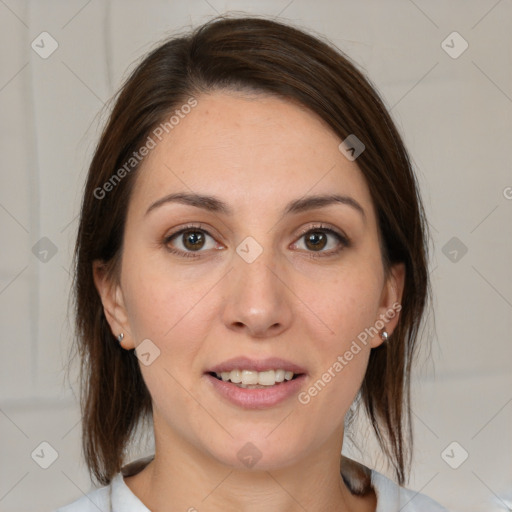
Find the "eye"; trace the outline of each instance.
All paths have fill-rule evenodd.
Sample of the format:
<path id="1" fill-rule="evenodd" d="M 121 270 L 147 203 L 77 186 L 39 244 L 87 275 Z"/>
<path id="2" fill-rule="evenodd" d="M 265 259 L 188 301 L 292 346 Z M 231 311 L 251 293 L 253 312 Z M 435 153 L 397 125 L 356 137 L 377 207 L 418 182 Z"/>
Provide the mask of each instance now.
<path id="1" fill-rule="evenodd" d="M 350 246 L 350 243 L 347 237 L 335 230 L 322 224 L 321 225 L 310 227 L 303 231 L 299 240 L 304 240 L 304 245 L 297 242 L 293 244 L 294 248 L 303 249 L 310 253 L 309 256 L 314 257 L 318 257 L 331 256 L 337 254 L 345 248 Z"/>
<path id="2" fill-rule="evenodd" d="M 350 242 L 346 236 L 334 229 L 325 225 L 321 224 L 316 226 L 310 226 L 302 232 L 299 240 L 304 240 L 303 244 L 296 242 L 291 245 L 293 249 L 297 249 L 305 250 L 310 257 L 326 257 L 335 255 L 345 248 L 350 246 Z M 186 257 L 200 257 L 199 253 L 213 249 L 219 249 L 214 239 L 209 232 L 199 226 L 193 225 L 189 225 L 166 236 L 163 240 L 163 244 L 169 252 Z"/>
<path id="3" fill-rule="evenodd" d="M 217 247 L 213 238 L 207 231 L 197 226 L 188 226 L 166 236 L 163 241 L 164 244 L 168 250 L 172 253 L 187 257 L 199 257 L 195 253 L 202 252 L 202 250 L 215 249 Z M 209 244 L 207 239 L 211 240 Z"/>

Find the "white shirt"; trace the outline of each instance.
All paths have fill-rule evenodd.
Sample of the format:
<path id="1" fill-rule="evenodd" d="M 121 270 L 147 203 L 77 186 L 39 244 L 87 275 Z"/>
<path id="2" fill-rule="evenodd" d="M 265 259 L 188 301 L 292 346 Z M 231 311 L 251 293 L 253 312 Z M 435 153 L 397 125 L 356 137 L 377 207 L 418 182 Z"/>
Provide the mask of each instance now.
<path id="1" fill-rule="evenodd" d="M 151 512 L 128 487 L 124 481 L 123 470 L 116 474 L 109 485 L 92 491 L 72 503 L 55 511 L 57 512 Z M 448 510 L 426 496 L 399 486 L 379 472 L 371 470 L 371 483 L 377 498 L 377 505 L 376 512 L 449 512 Z M 138 460 L 131 464 L 142 466 L 149 461 L 152 457 Z"/>

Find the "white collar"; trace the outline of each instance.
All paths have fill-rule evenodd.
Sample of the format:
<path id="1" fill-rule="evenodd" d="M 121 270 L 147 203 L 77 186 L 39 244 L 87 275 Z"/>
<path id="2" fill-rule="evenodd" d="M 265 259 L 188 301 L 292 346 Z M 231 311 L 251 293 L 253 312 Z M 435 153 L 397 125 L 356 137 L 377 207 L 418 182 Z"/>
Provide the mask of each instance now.
<path id="1" fill-rule="evenodd" d="M 111 508 L 112 512 L 125 512 L 128 510 L 131 512 L 151 512 L 130 489 L 124 480 L 124 476 L 130 476 L 142 470 L 154 457 L 153 455 L 137 460 L 123 467 L 121 471 L 115 475 L 111 482 Z M 401 503 L 400 487 L 379 472 L 371 470 L 371 484 L 376 493 L 377 503 L 376 512 L 386 512 L 390 510 L 398 510 Z"/>

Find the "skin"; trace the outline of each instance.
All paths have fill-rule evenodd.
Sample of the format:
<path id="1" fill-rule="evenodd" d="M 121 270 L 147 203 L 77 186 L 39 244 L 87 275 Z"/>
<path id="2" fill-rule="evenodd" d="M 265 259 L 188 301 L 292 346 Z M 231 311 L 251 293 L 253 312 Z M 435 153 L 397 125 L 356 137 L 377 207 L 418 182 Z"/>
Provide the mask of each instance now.
<path id="1" fill-rule="evenodd" d="M 375 511 L 375 493 L 362 497 L 352 495 L 339 475 L 345 415 L 362 383 L 371 349 L 383 342 L 377 334 L 368 343 L 306 406 L 294 396 L 276 406 L 260 410 L 245 410 L 226 401 L 212 389 L 203 372 L 230 357 L 243 355 L 257 359 L 275 356 L 290 360 L 307 369 L 305 391 L 348 349 L 355 338 L 401 300 L 405 268 L 397 264 L 385 278 L 375 212 L 367 184 L 356 162 L 349 162 L 337 148 L 341 141 L 316 115 L 292 103 L 269 95 L 219 91 L 197 97 L 198 105 L 151 151 L 140 171 L 128 209 L 119 279 L 109 279 L 100 261 L 94 265 L 94 276 L 113 335 L 124 333 L 123 348 L 129 350 L 149 338 L 161 352 L 149 367 L 139 363 L 153 402 L 155 458 L 144 470 L 124 481 L 152 512 L 166 511 L 171 502 L 175 510 L 244 511 Z M 232 216 L 178 203 L 166 203 L 145 213 L 154 202 L 174 192 L 194 192 L 218 197 L 233 210 Z M 365 216 L 351 206 L 339 203 L 285 216 L 281 213 L 288 202 L 311 194 L 335 194 L 350 196 L 362 206 Z M 320 222 L 347 236 L 351 243 L 347 248 L 329 233 L 325 242 L 309 244 L 301 229 L 317 231 Z M 209 233 L 196 251 L 183 234 L 166 243 L 165 238 L 188 224 L 198 225 Z M 236 248 L 247 236 L 253 237 L 264 251 L 250 264 L 236 253 Z M 243 465 L 236 454 L 249 441 L 261 451 L 261 458 L 251 469 Z M 398 319 L 398 313 L 384 327 L 391 335 Z M 170 253 L 168 247 L 195 254 L 194 258 Z"/>

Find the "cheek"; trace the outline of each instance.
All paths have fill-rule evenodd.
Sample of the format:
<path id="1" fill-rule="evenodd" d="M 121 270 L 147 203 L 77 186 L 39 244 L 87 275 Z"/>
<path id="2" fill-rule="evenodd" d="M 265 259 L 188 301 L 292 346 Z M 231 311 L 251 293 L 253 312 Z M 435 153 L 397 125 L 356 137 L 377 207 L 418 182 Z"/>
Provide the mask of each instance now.
<path id="1" fill-rule="evenodd" d="M 190 283 L 177 280 L 177 276 L 166 273 L 161 265 L 140 265 L 136 268 L 131 265 L 131 272 L 127 269 L 123 290 L 126 298 L 125 303 L 136 347 L 144 340 L 150 339 L 154 346 L 148 344 L 151 361 L 147 366 L 141 358 L 140 370 L 152 397 L 154 406 L 167 413 L 177 407 L 183 409 L 190 406 L 187 402 L 187 394 L 183 392 L 183 386 L 190 388 L 189 378 L 192 381 L 192 368 L 207 333 L 207 327 L 201 320 L 204 316 L 203 308 L 206 301 L 200 301 L 205 294 L 205 287 L 197 283 L 192 288 Z M 167 419 L 170 424 L 176 422 L 176 418 L 169 416 Z M 200 410 L 195 412 L 191 408 L 189 414 L 199 414 Z"/>
<path id="2" fill-rule="evenodd" d="M 334 293 L 323 298 L 323 319 L 333 333 L 322 328 L 322 334 L 311 332 L 310 336 L 315 340 L 315 355 L 311 357 L 316 359 L 315 370 L 307 386 L 296 398 L 307 416 L 324 418 L 319 433 L 326 435 L 344 423 L 344 419 L 360 388 L 365 375 L 371 348 L 366 330 L 374 323 L 374 308 L 368 305 L 369 301 L 374 300 L 371 294 L 354 281 L 354 288 L 348 286 L 349 282 L 345 282 L 346 286 L 342 294 L 340 287 L 333 287 Z"/>
<path id="3" fill-rule="evenodd" d="M 197 321 L 197 316 L 201 313 L 202 299 L 208 289 L 209 280 L 197 280 L 185 279 L 169 265 L 163 257 L 157 258 L 151 261 L 146 255 L 134 252 L 126 257 L 125 278 L 123 282 L 124 297 L 132 332 L 137 342 L 145 338 L 153 339 L 160 344 L 164 345 L 167 340 L 175 340 L 179 338 L 179 333 L 185 331 L 188 338 L 193 338 L 194 332 L 200 333 L 201 323 Z"/>
<path id="4" fill-rule="evenodd" d="M 366 265 L 347 266 L 336 274 L 336 278 L 319 280 L 323 286 L 314 288 L 303 286 L 301 294 L 304 303 L 312 305 L 315 315 L 308 315 L 305 328 L 309 330 L 309 336 L 315 343 L 316 372 L 308 389 L 301 403 L 317 402 L 313 407 L 327 408 L 331 407 L 341 413 L 348 408 L 357 393 L 365 374 L 371 348 L 370 341 L 372 336 L 379 336 L 373 328 L 378 317 L 378 309 L 380 300 L 382 275 L 378 271 L 379 266 Z M 316 401 L 315 397 L 321 394 L 322 398 Z"/>
<path id="5" fill-rule="evenodd" d="M 378 311 L 382 289 L 381 281 L 382 275 L 370 266 L 357 265 L 347 266 L 334 274 L 320 276 L 313 288 L 308 282 L 301 286 L 300 296 L 305 305 L 309 305 L 317 320 L 316 324 L 321 332 L 326 332 L 322 337 L 328 345 L 340 350 L 349 342 L 374 324 L 378 317 Z"/>

